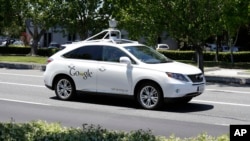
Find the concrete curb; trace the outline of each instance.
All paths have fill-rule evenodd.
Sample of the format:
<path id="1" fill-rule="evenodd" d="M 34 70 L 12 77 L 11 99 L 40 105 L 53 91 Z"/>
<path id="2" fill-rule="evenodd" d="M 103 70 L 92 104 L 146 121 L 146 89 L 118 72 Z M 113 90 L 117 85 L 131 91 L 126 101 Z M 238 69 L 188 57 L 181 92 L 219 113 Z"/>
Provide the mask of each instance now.
<path id="1" fill-rule="evenodd" d="M 40 64 L 30 63 L 26 63 L 10 62 L 0 62 L 0 68 L 16 69 L 29 69 L 42 70 L 44 71 L 46 67 L 46 65 Z"/>
<path id="2" fill-rule="evenodd" d="M 234 77 L 218 76 L 213 76 L 205 75 L 206 81 L 209 82 L 221 83 L 228 84 L 233 84 L 246 85 L 250 85 L 250 78 L 246 78 Z"/>

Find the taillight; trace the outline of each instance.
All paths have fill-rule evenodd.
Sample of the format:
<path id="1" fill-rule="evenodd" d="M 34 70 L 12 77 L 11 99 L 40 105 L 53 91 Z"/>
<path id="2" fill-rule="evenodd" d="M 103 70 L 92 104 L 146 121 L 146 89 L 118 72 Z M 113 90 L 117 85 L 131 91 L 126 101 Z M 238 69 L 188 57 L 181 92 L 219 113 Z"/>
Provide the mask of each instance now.
<path id="1" fill-rule="evenodd" d="M 50 57 L 47 61 L 47 64 L 53 61 L 52 57 L 51 59 Z"/>

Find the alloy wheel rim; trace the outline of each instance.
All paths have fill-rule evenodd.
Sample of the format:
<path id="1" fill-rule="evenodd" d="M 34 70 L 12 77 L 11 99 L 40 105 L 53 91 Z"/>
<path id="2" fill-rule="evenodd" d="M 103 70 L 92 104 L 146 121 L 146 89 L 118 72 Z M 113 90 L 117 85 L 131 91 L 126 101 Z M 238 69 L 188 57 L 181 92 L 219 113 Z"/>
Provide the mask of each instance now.
<path id="1" fill-rule="evenodd" d="M 154 87 L 150 86 L 147 86 L 143 88 L 140 93 L 140 99 L 141 103 L 145 106 L 144 107 L 148 108 L 152 108 L 153 107 L 157 104 L 159 99 L 158 97 L 158 93 L 156 89 Z"/>
<path id="2" fill-rule="evenodd" d="M 69 96 L 70 98 L 70 96 L 72 92 L 72 86 L 70 82 L 66 79 L 62 79 L 58 82 L 57 87 L 57 92 L 60 97 L 64 99 L 67 99 Z"/>

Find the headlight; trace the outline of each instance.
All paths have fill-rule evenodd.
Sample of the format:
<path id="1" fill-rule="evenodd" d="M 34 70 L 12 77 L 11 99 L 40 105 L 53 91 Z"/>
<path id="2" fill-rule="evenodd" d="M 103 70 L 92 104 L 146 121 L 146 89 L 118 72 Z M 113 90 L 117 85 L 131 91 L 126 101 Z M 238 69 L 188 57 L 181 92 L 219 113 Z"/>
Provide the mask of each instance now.
<path id="1" fill-rule="evenodd" d="M 166 73 L 168 76 L 169 77 L 182 81 L 188 82 L 188 80 L 184 75 L 176 73 L 172 73 L 168 72 Z"/>

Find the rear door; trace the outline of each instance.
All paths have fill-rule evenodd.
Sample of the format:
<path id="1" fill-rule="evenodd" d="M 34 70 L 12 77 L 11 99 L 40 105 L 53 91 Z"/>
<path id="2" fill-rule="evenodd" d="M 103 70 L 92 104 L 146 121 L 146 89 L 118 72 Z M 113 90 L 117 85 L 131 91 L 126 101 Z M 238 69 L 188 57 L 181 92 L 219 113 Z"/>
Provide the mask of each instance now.
<path id="1" fill-rule="evenodd" d="M 97 67 L 98 61 L 100 61 L 101 60 L 102 48 L 101 46 L 83 46 L 68 53 L 63 56 L 69 59 L 66 60 L 68 60 L 67 63 L 65 61 L 65 65 L 67 65 L 68 73 L 71 76 L 75 83 L 76 87 L 77 90 L 81 91 L 85 91 L 96 92 L 96 87 L 97 71 Z"/>

